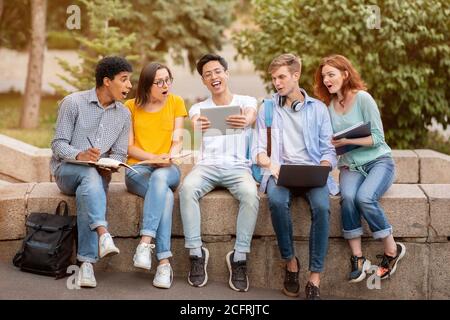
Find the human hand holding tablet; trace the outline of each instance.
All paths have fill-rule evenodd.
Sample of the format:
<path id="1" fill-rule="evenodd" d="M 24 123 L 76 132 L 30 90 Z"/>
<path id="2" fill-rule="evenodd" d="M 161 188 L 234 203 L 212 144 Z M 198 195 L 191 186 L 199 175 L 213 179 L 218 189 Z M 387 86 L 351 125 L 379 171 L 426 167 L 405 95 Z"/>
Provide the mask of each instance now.
<path id="1" fill-rule="evenodd" d="M 236 128 L 242 128 L 243 118 L 245 122 L 245 116 L 241 116 L 241 110 L 239 106 L 215 106 L 217 107 L 201 108 L 200 111 L 200 116 L 197 121 L 201 120 L 201 127 L 203 131 L 203 136 L 213 136 L 231 134 L 236 134 L 241 132 L 241 129 Z M 210 125 L 207 126 L 208 121 Z"/>

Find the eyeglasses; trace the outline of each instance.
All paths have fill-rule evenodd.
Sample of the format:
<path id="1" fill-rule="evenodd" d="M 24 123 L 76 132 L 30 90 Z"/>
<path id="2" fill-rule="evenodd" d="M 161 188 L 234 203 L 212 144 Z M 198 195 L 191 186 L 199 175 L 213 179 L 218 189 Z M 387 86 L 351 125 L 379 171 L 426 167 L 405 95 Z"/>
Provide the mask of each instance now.
<path id="1" fill-rule="evenodd" d="M 220 68 L 213 69 L 215 70 L 205 72 L 202 77 L 204 78 L 202 79 L 208 80 L 212 78 L 213 76 L 213 74 L 217 76 L 219 76 L 225 72 L 225 70 L 221 68 Z"/>
<path id="2" fill-rule="evenodd" d="M 170 86 L 172 84 L 173 80 L 172 78 L 168 78 L 164 79 L 160 79 L 154 82 L 153 84 L 157 85 L 157 87 L 162 88 L 164 86 L 164 82 L 167 86 Z"/>

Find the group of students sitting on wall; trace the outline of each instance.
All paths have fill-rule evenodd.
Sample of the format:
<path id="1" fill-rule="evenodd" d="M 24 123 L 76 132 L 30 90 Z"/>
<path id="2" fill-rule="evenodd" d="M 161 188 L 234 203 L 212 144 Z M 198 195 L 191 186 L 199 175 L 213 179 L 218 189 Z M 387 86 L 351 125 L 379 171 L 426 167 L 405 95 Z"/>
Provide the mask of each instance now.
<path id="1" fill-rule="evenodd" d="M 309 278 L 305 287 L 306 299 L 320 299 L 320 276 L 323 271 L 328 245 L 330 206 L 329 194 L 341 194 L 341 210 L 342 232 L 351 249 L 349 282 L 358 282 L 364 279 L 372 263 L 363 256 L 361 241 L 362 232 L 361 217 L 366 220 L 374 238 L 382 240 L 383 250 L 376 274 L 383 280 L 393 275 L 406 250 L 404 244 L 394 241 L 393 230 L 379 201 L 394 181 L 395 169 L 390 147 L 386 144 L 380 115 L 376 102 L 366 90 L 366 85 L 348 59 L 340 55 L 333 55 L 323 58 L 315 73 L 314 98 L 299 86 L 301 71 L 301 59 L 293 54 L 283 54 L 273 59 L 268 68 L 276 92 L 270 96 L 274 106 L 271 130 L 276 133 L 268 137 L 263 103 L 259 109 L 255 97 L 231 93 L 228 83 L 230 75 L 227 62 L 219 55 L 207 53 L 197 61 L 197 70 L 210 95 L 207 99 L 191 106 L 188 113 L 194 129 L 203 133 L 211 127 L 209 119 L 200 113 L 201 109 L 219 106 L 240 106 L 241 113 L 227 118 L 228 126 L 240 130 L 233 134 L 202 137 L 199 156 L 193 169 L 182 182 L 179 191 L 180 209 L 186 248 L 189 252 L 190 266 L 187 277 L 188 283 L 197 288 L 207 284 L 209 252 L 202 242 L 200 199 L 217 187 L 225 187 L 239 202 L 234 249 L 225 256 L 229 274 L 229 286 L 236 291 L 248 291 L 247 260 L 259 209 L 258 185 L 252 176 L 251 167 L 255 163 L 264 171 L 259 191 L 267 193 L 272 222 L 281 257 L 285 262 L 283 293 L 296 298 L 300 293 L 299 274 L 300 266 L 295 249 L 292 218 L 291 206 L 293 196 L 304 196 L 310 205 L 311 223 L 309 242 Z M 76 284 L 82 287 L 97 287 L 93 266 L 100 258 L 120 253 L 108 231 L 106 216 L 106 196 L 111 176 L 111 171 L 64 162 L 69 159 L 96 161 L 106 157 L 126 162 L 135 170 L 125 169 L 125 183 L 128 191 L 144 199 L 140 238 L 133 260 L 135 267 L 150 270 L 152 251 L 156 250 L 157 266 L 152 285 L 161 288 L 170 288 L 173 280 L 171 241 L 172 215 L 175 191 L 180 183 L 180 160 L 173 156 L 182 152 L 184 118 L 188 115 L 183 98 L 170 92 L 174 77 L 168 66 L 155 62 L 150 63 L 141 70 L 135 98 L 122 103 L 131 89 L 131 65 L 122 57 L 107 57 L 98 62 L 95 73 L 96 87 L 90 90 L 72 93 L 64 98 L 60 105 L 52 148 L 51 170 L 62 193 L 76 196 L 78 235 L 77 259 L 81 265 Z M 284 163 L 339 167 L 339 186 L 330 175 L 324 187 L 295 189 L 277 185 L 280 168 Z M 371 135 L 355 139 L 334 139 L 332 134 L 362 122 L 371 122 Z M 346 145 L 361 146 L 338 157 L 335 149 Z M 249 130 L 255 130 L 251 157 L 247 155 Z M 164 163 L 140 164 L 143 160 L 157 159 L 168 159 Z M 268 138 L 272 147 L 268 153 Z"/>

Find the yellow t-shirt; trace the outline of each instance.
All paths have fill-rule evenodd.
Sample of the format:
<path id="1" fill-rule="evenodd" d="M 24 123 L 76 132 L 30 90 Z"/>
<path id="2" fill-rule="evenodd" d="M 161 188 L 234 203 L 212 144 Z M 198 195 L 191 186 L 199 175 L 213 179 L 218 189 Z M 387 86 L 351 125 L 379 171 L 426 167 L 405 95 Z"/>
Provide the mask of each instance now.
<path id="1" fill-rule="evenodd" d="M 169 94 L 165 104 L 158 112 L 148 112 L 135 105 L 135 99 L 128 100 L 125 104 L 129 109 L 131 113 L 131 118 L 134 134 L 134 145 L 139 148 L 147 152 L 155 154 L 162 154 L 169 153 L 172 143 L 172 137 L 174 128 L 175 118 L 188 116 L 187 115 L 185 104 L 183 99 L 177 95 Z M 129 156 L 127 163 L 132 165 L 140 161 Z"/>

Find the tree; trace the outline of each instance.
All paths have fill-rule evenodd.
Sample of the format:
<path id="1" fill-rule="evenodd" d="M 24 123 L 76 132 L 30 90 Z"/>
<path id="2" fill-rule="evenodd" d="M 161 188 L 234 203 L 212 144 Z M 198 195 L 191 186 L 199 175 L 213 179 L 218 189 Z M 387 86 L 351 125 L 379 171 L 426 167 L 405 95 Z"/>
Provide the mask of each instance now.
<path id="1" fill-rule="evenodd" d="M 78 90 L 85 90 L 93 87 L 95 84 L 94 69 L 98 61 L 105 56 L 114 55 L 122 56 L 131 61 L 135 61 L 137 57 L 132 55 L 132 49 L 135 44 L 136 36 L 134 32 L 128 33 L 121 31 L 117 24 L 120 20 L 127 20 L 131 15 L 131 5 L 118 0 L 96 0 L 92 1 L 84 0 L 80 0 L 87 12 L 88 20 L 88 30 L 87 35 L 74 35 L 80 46 L 79 55 L 81 62 L 77 65 L 73 65 L 62 59 L 57 60 L 64 70 L 68 72 L 69 76 L 60 75 L 58 76 L 70 85 Z M 68 92 L 62 86 L 52 84 L 57 92 L 65 96 Z"/>
<path id="2" fill-rule="evenodd" d="M 450 13 L 450 2 L 434 0 L 424 1 L 406 1 L 388 0 L 366 3 L 354 0 L 339 1 L 303 0 L 253 0 L 252 4 L 254 8 L 255 25 L 253 29 L 247 29 L 236 35 L 234 39 L 240 55 L 251 59 L 268 84 L 270 79 L 266 71 L 270 62 L 276 55 L 287 52 L 297 53 L 302 59 L 303 65 L 301 85 L 312 93 L 313 74 L 319 63 L 321 57 L 335 53 L 342 54 L 351 60 L 366 82 L 381 111 L 387 142 L 395 148 L 420 147 L 427 137 L 427 127 L 434 118 L 446 128 L 450 123 L 450 112 L 448 103 L 450 96 L 450 50 L 448 17 Z"/>
<path id="3" fill-rule="evenodd" d="M 2 13 L 0 21 L 0 47 L 4 47 L 19 50 L 26 50 L 30 37 L 31 23 L 30 15 L 31 7 L 30 0 L 25 0 L 9 1 L 3 2 Z"/>
<path id="4" fill-rule="evenodd" d="M 1 21 L 3 11 L 3 7 L 4 5 L 3 0 L 0 0 L 0 19 Z"/>
<path id="5" fill-rule="evenodd" d="M 133 61 L 137 61 L 138 69 L 147 62 L 155 60 L 165 62 L 168 54 L 179 64 L 183 64 L 186 58 L 193 71 L 196 60 L 206 52 L 219 50 L 223 41 L 223 30 L 230 24 L 235 0 L 222 0 L 218 1 L 208 0 L 174 0 L 170 1 L 160 0 L 135 0 L 126 5 L 116 0 L 102 0 L 88 1 L 82 0 L 88 13 L 89 21 L 89 31 L 86 36 L 75 36 L 80 43 L 79 54 L 83 61 L 82 67 L 70 66 L 66 61 L 60 61 L 61 66 L 69 73 L 69 77 L 59 75 L 62 79 L 78 90 L 89 88 L 93 85 L 92 70 L 99 57 L 112 54 L 120 54 Z M 52 85 L 59 93 L 66 94 L 65 90 L 60 86 Z M 139 72 L 134 72 L 133 76 L 136 81 Z M 105 32 L 105 22 L 109 25 L 108 32 Z M 139 34 L 139 41 L 135 41 L 135 34 Z"/>
<path id="6" fill-rule="evenodd" d="M 120 24 L 124 30 L 135 31 L 140 35 L 140 40 L 132 51 L 141 57 L 141 64 L 155 60 L 164 62 L 169 53 L 176 63 L 181 64 L 185 63 L 185 54 L 192 71 L 194 70 L 197 59 L 202 55 L 207 52 L 220 50 L 224 39 L 223 34 L 224 30 L 230 24 L 235 0 L 173 0 L 169 1 L 163 0 L 141 0 L 133 2 L 133 18 L 129 21 Z"/>
<path id="7" fill-rule="evenodd" d="M 47 0 L 34 0 L 31 5 L 31 23 L 32 27 L 31 36 L 31 42 L 29 52 L 29 58 L 26 83 L 23 103 L 20 122 L 20 128 L 36 128 L 39 123 L 39 110 L 41 94 L 41 89 L 43 68 L 46 30 L 46 10 Z"/>

